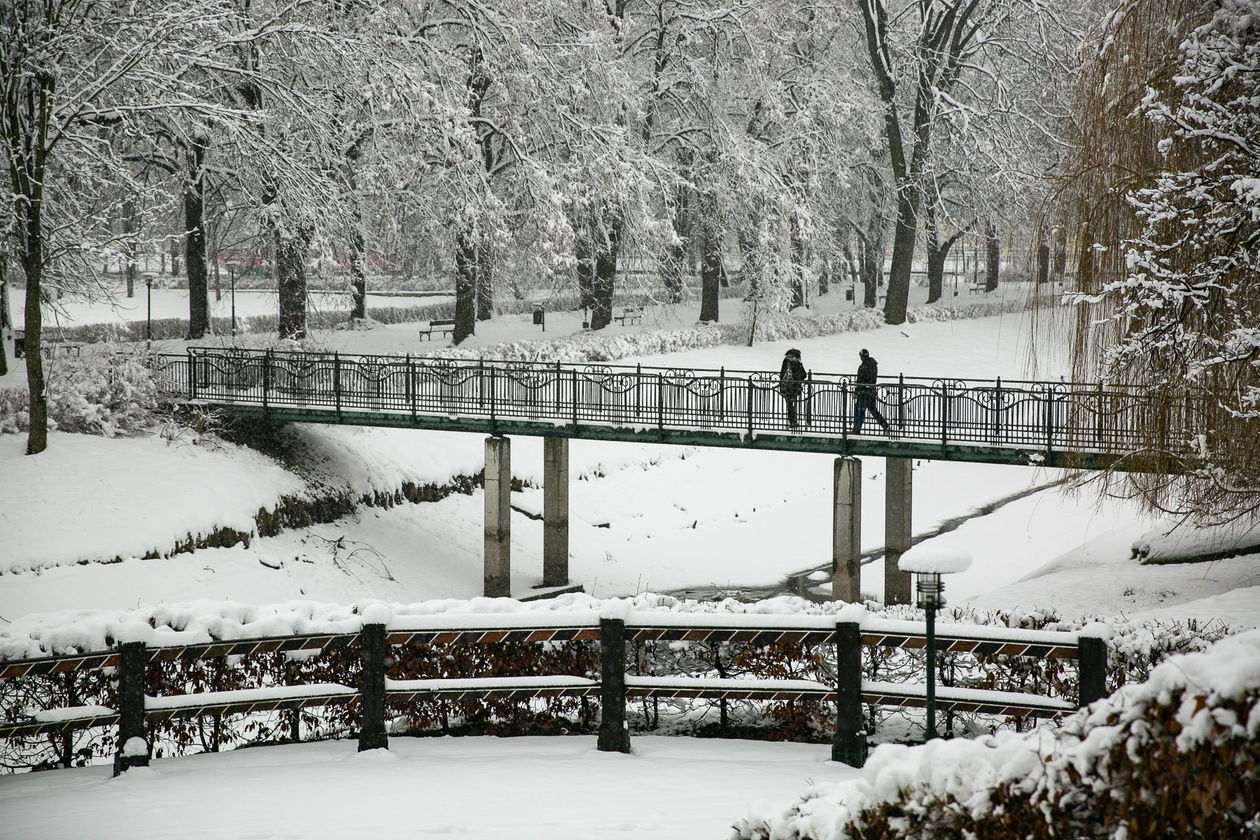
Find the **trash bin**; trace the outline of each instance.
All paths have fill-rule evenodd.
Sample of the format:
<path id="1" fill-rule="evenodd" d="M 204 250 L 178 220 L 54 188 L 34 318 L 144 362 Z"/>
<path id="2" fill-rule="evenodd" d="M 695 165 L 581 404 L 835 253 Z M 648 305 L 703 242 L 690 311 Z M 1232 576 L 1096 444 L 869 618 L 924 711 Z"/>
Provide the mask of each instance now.
<path id="1" fill-rule="evenodd" d="M 533 311 L 533 319 L 532 321 L 533 325 L 545 326 L 545 322 L 544 320 L 545 314 L 544 309 L 540 306 L 536 306 Z"/>
<path id="2" fill-rule="evenodd" d="M 846 301 L 850 302 L 854 301 L 855 297 L 854 289 L 851 287 L 845 290 L 845 297 Z"/>

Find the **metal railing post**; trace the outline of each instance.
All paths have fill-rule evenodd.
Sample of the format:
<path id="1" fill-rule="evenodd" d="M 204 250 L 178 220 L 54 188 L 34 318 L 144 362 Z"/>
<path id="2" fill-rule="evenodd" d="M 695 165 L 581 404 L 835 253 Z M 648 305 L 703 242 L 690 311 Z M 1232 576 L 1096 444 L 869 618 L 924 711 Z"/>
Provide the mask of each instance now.
<path id="1" fill-rule="evenodd" d="M 753 409 L 754 389 L 753 378 L 750 374 L 747 380 L 748 393 L 747 398 L 747 434 L 751 440 L 753 433 Z"/>
<path id="2" fill-rule="evenodd" d="M 1051 452 L 1053 439 L 1052 396 L 1053 393 L 1051 384 L 1045 384 L 1045 391 L 1046 398 L 1045 403 L 1044 420 L 1045 448 L 1047 453 Z"/>
<path id="3" fill-rule="evenodd" d="M 898 430 L 904 430 L 905 424 L 905 420 L 904 373 L 898 373 Z"/>
<path id="4" fill-rule="evenodd" d="M 725 393 L 726 395 L 724 366 L 720 367 L 719 380 L 718 407 L 718 415 L 719 425 L 724 425 L 725 413 Z"/>
<path id="5" fill-rule="evenodd" d="M 578 395 L 577 372 L 575 367 L 571 372 L 571 407 L 572 425 L 576 435 L 578 423 Z"/>
<path id="6" fill-rule="evenodd" d="M 187 350 L 188 374 L 190 399 L 196 400 L 196 381 L 195 358 L 193 350 L 190 346 Z"/>
<path id="7" fill-rule="evenodd" d="M 417 423 L 417 396 L 414 378 L 415 376 L 414 363 L 409 353 L 406 356 L 406 378 L 405 387 L 407 403 L 410 411 L 413 424 Z"/>
<path id="8" fill-rule="evenodd" d="M 994 421 L 994 436 L 1000 443 L 1002 436 L 1002 381 L 1000 376 L 996 378 Z"/>
<path id="9" fill-rule="evenodd" d="M 942 380 L 941 387 L 941 444 L 943 448 L 947 444 L 948 410 L 948 384 Z"/>
<path id="10" fill-rule="evenodd" d="M 341 371 L 339 354 L 334 352 L 334 360 L 333 383 L 335 407 L 337 417 L 340 422 L 342 418 L 341 379 Z"/>
<path id="11" fill-rule="evenodd" d="M 636 418 L 642 415 L 642 376 L 641 363 L 636 363 L 635 397 L 636 401 Z"/>
<path id="12" fill-rule="evenodd" d="M 271 363 L 272 351 L 269 349 L 264 352 L 263 367 L 263 405 L 264 415 L 267 411 L 269 406 L 269 394 L 271 383 Z"/>
<path id="13" fill-rule="evenodd" d="M 664 386 L 662 373 L 657 373 L 657 399 L 658 429 L 663 438 L 664 424 L 663 416 L 664 408 Z"/>
<path id="14" fill-rule="evenodd" d="M 841 430 L 842 440 L 847 441 L 849 434 L 848 430 L 855 421 L 855 407 L 853 412 L 849 412 L 849 401 L 848 389 L 846 380 L 841 380 L 840 384 L 841 424 Z"/>
<path id="15" fill-rule="evenodd" d="M 806 397 L 804 403 L 804 422 L 806 426 L 810 425 L 812 418 L 812 402 L 813 398 L 812 375 L 812 368 L 807 373 L 807 377 L 805 386 L 806 390 Z"/>
<path id="16" fill-rule="evenodd" d="M 1103 382 L 1100 380 L 1098 384 L 1097 395 L 1096 428 L 1095 433 L 1096 443 L 1101 447 L 1103 439 L 1103 421 L 1104 399 L 1104 391 Z"/>

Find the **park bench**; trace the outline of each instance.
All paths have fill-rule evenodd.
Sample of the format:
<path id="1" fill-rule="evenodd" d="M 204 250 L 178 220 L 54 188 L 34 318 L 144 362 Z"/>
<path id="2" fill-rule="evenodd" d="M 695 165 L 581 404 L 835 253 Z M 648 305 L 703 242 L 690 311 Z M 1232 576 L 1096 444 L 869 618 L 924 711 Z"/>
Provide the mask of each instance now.
<path id="1" fill-rule="evenodd" d="M 73 341 L 67 339 L 52 337 L 54 338 L 44 338 L 41 345 L 44 355 L 51 358 L 60 350 L 65 354 L 79 356 L 81 352 L 82 343 Z"/>
<path id="2" fill-rule="evenodd" d="M 435 333 L 449 336 L 452 335 L 456 323 L 454 319 L 434 319 L 429 321 L 427 325 L 419 328 L 418 333 L 420 338 L 432 339 Z"/>
<path id="3" fill-rule="evenodd" d="M 45 357 L 52 358 L 59 349 L 67 355 L 81 356 L 82 343 L 56 337 L 44 337 L 41 342 L 41 351 Z M 24 330 L 14 330 L 13 337 L 15 358 L 24 358 L 26 349 Z"/>
<path id="4" fill-rule="evenodd" d="M 623 326 L 629 324 L 637 324 L 641 323 L 644 314 L 644 310 L 642 306 L 625 307 L 619 314 L 614 315 L 613 320 L 620 322 Z"/>

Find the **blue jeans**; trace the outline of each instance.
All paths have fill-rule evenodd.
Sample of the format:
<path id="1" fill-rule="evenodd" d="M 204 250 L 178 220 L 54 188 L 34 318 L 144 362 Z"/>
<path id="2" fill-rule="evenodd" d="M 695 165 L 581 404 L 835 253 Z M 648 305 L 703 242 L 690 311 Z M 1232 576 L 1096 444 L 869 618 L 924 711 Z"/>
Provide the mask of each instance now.
<path id="1" fill-rule="evenodd" d="M 875 393 L 862 392 L 857 395 L 854 423 L 854 434 L 860 434 L 865 413 L 870 412 L 886 432 L 889 428 L 887 422 L 876 406 Z"/>

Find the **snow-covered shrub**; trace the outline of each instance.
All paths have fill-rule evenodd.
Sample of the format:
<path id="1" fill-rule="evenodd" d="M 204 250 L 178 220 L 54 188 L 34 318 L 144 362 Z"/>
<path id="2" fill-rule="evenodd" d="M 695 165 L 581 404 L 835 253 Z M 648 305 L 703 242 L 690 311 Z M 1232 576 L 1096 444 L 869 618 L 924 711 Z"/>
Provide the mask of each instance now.
<path id="1" fill-rule="evenodd" d="M 89 352 L 79 357 L 58 358 L 55 363 L 46 365 L 49 426 L 60 431 L 100 435 L 108 437 L 138 433 L 152 428 L 156 421 L 154 412 L 157 407 L 156 390 L 153 378 L 143 359 L 132 354 L 116 353 L 110 354 Z M 23 381 L 22 386 L 0 390 L 0 433 L 25 432 L 29 427 L 28 394 Z"/>
<path id="2" fill-rule="evenodd" d="M 826 840 L 962 838 L 1005 840 L 1012 838 L 1091 838 L 1160 839 L 1260 837 L 1260 630 L 1221 641 L 1205 652 L 1174 657 L 1151 672 L 1147 682 L 1127 687 L 1071 717 L 1058 733 L 1005 733 L 974 740 L 935 741 L 919 746 L 882 745 L 874 751 L 859 780 L 810 791 L 787 809 L 749 816 L 736 823 L 733 838 L 744 840 Z"/>

